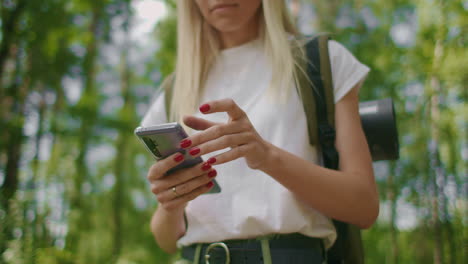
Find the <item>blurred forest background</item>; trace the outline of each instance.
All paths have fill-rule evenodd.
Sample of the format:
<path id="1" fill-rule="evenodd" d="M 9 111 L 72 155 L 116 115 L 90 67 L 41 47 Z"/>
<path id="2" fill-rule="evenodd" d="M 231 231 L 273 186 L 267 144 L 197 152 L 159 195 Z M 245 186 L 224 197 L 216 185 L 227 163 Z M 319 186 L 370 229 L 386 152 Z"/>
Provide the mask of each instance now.
<path id="1" fill-rule="evenodd" d="M 149 230 L 149 220 L 157 205 L 145 177 L 152 160 L 134 136 L 133 131 L 147 109 L 162 79 L 174 69 L 176 21 L 174 0 L 1 0 L 0 87 L 0 264 L 169 263 L 176 257 L 164 254 L 156 245 Z M 468 56 L 467 47 L 468 25 L 468 1 L 464 0 L 325 0 L 288 0 L 289 5 L 301 31 L 307 34 L 328 31 L 373 70 L 361 91 L 362 100 L 392 97 L 395 101 L 400 136 L 401 156 L 399 162 L 374 162 L 381 200 L 381 213 L 375 226 L 363 233 L 365 244 L 367 263 L 451 263 L 467 263 L 468 244 L 467 211 L 468 123 Z"/>

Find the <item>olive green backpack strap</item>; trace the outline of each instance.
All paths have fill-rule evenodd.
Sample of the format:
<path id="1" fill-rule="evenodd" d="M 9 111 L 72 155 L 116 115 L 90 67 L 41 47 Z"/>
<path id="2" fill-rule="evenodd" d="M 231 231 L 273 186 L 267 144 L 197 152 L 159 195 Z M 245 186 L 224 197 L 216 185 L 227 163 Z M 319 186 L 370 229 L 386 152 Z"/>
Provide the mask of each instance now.
<path id="1" fill-rule="evenodd" d="M 293 47 L 293 54 L 295 58 L 297 63 L 296 68 L 296 76 L 297 80 L 296 87 L 298 94 L 301 99 L 306 117 L 307 123 L 308 132 L 309 140 L 309 144 L 315 146 L 319 143 L 317 129 L 316 131 L 317 116 L 314 95 L 315 84 L 313 82 L 309 77 L 308 72 L 308 67 L 314 67 L 308 59 L 303 50 L 307 43 L 311 42 L 313 38 L 306 38 L 298 40 Z"/>
<path id="2" fill-rule="evenodd" d="M 173 88 L 175 80 L 175 75 L 176 74 L 172 73 L 166 77 L 163 81 L 160 87 L 164 90 L 165 102 L 166 117 L 167 121 L 171 120 L 171 104 L 172 100 Z"/>
<path id="3" fill-rule="evenodd" d="M 327 34 L 318 36 L 320 60 L 320 73 L 323 84 L 327 109 L 327 119 L 329 124 L 335 129 L 335 111 L 334 94 L 334 90 L 332 78 L 331 66 L 328 46 L 328 42 L 330 38 Z"/>
<path id="4" fill-rule="evenodd" d="M 318 117 L 317 108 L 326 107 L 327 117 L 327 121 L 334 129 L 334 94 L 331 70 L 330 61 L 328 54 L 328 46 L 329 34 L 321 34 L 314 37 L 305 38 L 297 41 L 297 46 L 293 50 L 294 55 L 298 64 L 296 68 L 297 80 L 298 82 L 296 86 L 303 104 L 304 111 L 306 115 L 309 139 L 309 143 L 315 146 L 319 146 L 319 133 L 317 129 L 317 125 L 321 117 Z M 305 54 L 302 52 L 307 52 L 308 47 L 317 51 L 312 58 L 312 54 Z M 316 104 L 315 97 L 321 98 Z M 305 48 L 303 50 L 297 47 Z M 319 91 L 323 89 L 324 93 Z"/>
<path id="5" fill-rule="evenodd" d="M 305 44 L 305 50 L 307 61 L 307 76 L 310 81 L 311 85 L 301 85 L 300 89 L 302 93 L 302 98 L 309 128 L 309 133 L 314 133 L 310 136 L 313 145 L 315 145 L 322 155 L 323 159 L 323 165 L 327 168 L 338 170 L 339 156 L 335 146 L 335 142 L 334 105 L 334 95 L 330 61 L 328 51 L 328 35 L 320 35 Z M 315 107 L 310 106 L 315 104 Z"/>

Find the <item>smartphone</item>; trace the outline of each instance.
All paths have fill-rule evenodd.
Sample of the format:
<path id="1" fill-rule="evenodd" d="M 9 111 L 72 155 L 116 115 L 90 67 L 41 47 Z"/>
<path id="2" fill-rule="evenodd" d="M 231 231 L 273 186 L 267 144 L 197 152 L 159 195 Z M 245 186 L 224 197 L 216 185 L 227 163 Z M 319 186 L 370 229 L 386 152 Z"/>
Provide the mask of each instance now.
<path id="1" fill-rule="evenodd" d="M 167 123 L 158 125 L 146 127 L 137 127 L 134 132 L 139 139 L 145 146 L 147 150 L 151 153 L 156 160 L 161 160 L 177 152 L 184 154 L 184 162 L 169 170 L 166 174 L 169 174 L 179 169 L 191 167 L 203 162 L 202 157 L 193 157 L 184 149 L 180 147 L 180 141 L 188 137 L 188 135 L 180 124 L 176 123 Z M 213 180 L 214 185 L 208 193 L 219 193 L 221 190 L 217 182 Z"/>

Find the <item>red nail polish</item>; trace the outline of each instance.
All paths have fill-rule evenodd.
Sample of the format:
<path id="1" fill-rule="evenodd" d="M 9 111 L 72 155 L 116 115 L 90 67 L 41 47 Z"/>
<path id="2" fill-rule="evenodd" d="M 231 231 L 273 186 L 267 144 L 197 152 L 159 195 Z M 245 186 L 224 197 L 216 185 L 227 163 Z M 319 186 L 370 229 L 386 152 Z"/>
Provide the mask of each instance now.
<path id="1" fill-rule="evenodd" d="M 216 158 L 212 157 L 210 158 L 209 158 L 207 162 L 210 164 L 214 164 L 216 162 Z"/>
<path id="2" fill-rule="evenodd" d="M 200 154 L 200 149 L 198 148 L 194 148 L 189 151 L 190 155 L 192 155 L 193 156 L 198 154 L 199 152 Z"/>
<path id="3" fill-rule="evenodd" d="M 208 163 L 204 163 L 201 169 L 204 171 L 208 171 L 207 170 L 211 169 L 211 165 Z"/>
<path id="4" fill-rule="evenodd" d="M 180 142 L 180 146 L 181 148 L 185 148 L 189 147 L 192 143 L 192 141 L 188 139 L 185 139 Z"/>
<path id="5" fill-rule="evenodd" d="M 183 155 L 179 153 L 179 154 L 174 157 L 174 160 L 177 162 L 179 162 L 183 160 L 184 159 L 184 155 Z"/>
<path id="6" fill-rule="evenodd" d="M 200 111 L 204 113 L 210 110 L 210 105 L 208 104 L 204 104 L 200 106 L 199 109 Z"/>
<path id="7" fill-rule="evenodd" d="M 208 182 L 210 183 L 206 184 L 206 187 L 210 188 L 213 187 L 214 183 L 212 182 Z"/>
<path id="8" fill-rule="evenodd" d="M 208 175 L 210 178 L 214 178 L 217 174 L 217 171 L 215 170 L 213 170 L 209 172 Z"/>

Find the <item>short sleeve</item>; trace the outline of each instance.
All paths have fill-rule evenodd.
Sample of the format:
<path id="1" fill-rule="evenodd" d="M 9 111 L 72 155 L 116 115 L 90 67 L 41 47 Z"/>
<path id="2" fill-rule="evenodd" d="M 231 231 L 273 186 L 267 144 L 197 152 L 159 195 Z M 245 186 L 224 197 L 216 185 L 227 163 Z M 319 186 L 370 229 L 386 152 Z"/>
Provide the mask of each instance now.
<path id="1" fill-rule="evenodd" d="M 328 43 L 329 48 L 330 62 L 331 66 L 334 89 L 334 95 L 335 103 L 341 99 L 354 87 L 365 79 L 370 69 L 355 58 L 356 57 L 341 44 L 331 39 Z"/>
<path id="2" fill-rule="evenodd" d="M 167 122 L 166 112 L 165 105 L 165 101 L 164 90 L 163 92 L 162 89 L 156 95 L 154 100 L 149 109 L 146 113 L 141 122 L 141 126 L 150 126 Z"/>

